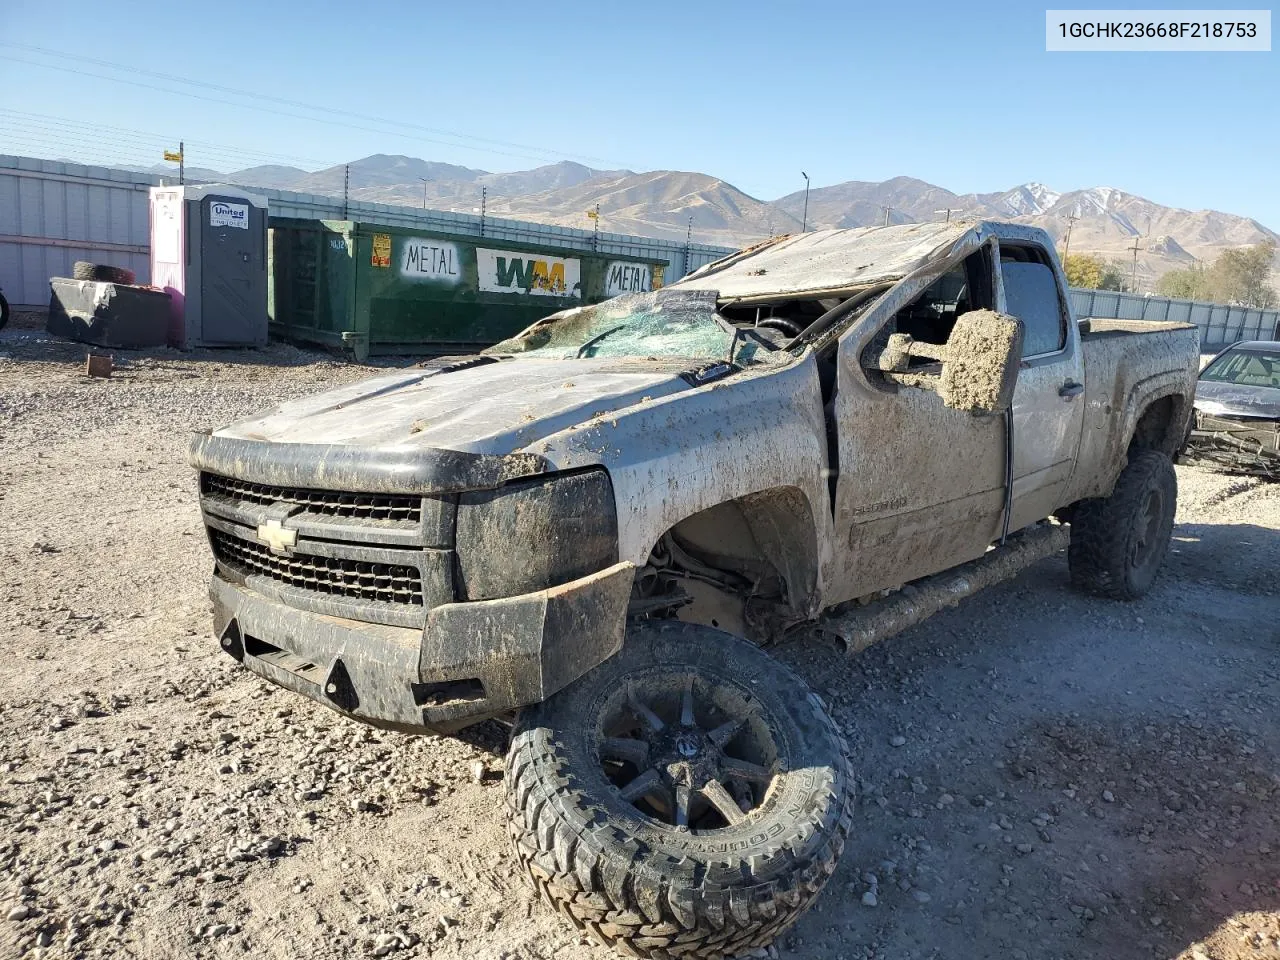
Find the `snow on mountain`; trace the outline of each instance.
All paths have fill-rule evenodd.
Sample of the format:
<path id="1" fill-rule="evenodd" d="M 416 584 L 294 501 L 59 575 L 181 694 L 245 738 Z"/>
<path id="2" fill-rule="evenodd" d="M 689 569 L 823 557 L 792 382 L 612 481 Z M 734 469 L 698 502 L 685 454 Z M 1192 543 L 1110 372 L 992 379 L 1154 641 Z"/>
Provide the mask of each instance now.
<path id="1" fill-rule="evenodd" d="M 1043 214 L 1059 200 L 1061 194 L 1036 181 L 1017 186 L 994 201 L 993 206 L 1004 210 L 1010 215 L 1014 216 Z"/>

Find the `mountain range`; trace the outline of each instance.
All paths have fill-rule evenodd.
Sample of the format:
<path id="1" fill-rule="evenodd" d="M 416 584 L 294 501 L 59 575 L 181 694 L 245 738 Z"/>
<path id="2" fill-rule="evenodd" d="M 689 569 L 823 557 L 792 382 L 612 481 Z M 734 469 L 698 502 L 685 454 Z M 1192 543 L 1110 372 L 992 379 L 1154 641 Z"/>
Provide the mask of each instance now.
<path id="1" fill-rule="evenodd" d="M 404 156 L 379 154 L 314 172 L 283 165 L 264 165 L 228 173 L 188 167 L 189 178 L 341 197 L 345 184 L 351 199 L 479 213 L 482 193 L 488 215 L 591 228 L 586 213 L 599 207 L 601 230 L 738 247 L 774 234 L 796 232 L 803 228 L 849 227 L 967 217 L 1002 219 L 1042 227 L 1062 246 L 1070 228 L 1070 251 L 1121 260 L 1129 272 L 1136 259 L 1138 290 L 1150 289 L 1159 275 L 1198 260 L 1211 260 L 1226 249 L 1270 240 L 1280 242 L 1280 235 L 1249 217 L 1209 210 L 1192 211 L 1163 205 L 1110 186 L 1061 192 L 1034 181 L 993 193 L 958 193 L 905 175 L 881 182 L 851 181 L 810 190 L 806 215 L 804 190 L 766 202 L 751 196 L 723 180 L 697 172 L 599 170 L 569 160 L 524 171 L 498 173 Z M 172 175 L 173 165 L 158 165 L 145 171 Z"/>

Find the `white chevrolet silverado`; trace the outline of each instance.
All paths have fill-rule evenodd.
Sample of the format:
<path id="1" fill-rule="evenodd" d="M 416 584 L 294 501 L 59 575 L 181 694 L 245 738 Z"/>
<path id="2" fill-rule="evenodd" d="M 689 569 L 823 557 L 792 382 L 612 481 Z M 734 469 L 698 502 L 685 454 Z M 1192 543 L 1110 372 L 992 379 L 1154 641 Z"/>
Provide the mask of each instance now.
<path id="1" fill-rule="evenodd" d="M 192 449 L 215 566 L 211 588 L 220 645 L 251 671 L 364 722 L 412 732 L 450 732 L 493 717 L 512 725 L 505 789 L 514 850 L 541 893 L 586 931 L 634 956 L 718 957 L 768 943 L 810 904 L 834 869 L 850 828 L 854 761 L 820 700 L 763 649 L 824 613 L 999 551 L 1009 536 L 1047 520 L 1070 527 L 1070 577 L 1080 588 L 1123 600 L 1147 591 L 1168 549 L 1177 494 L 1171 457 L 1187 432 L 1197 372 L 1197 331 L 1178 324 L 1076 320 L 1050 238 L 1039 230 L 989 221 L 812 232 L 773 240 L 711 264 L 668 288 L 555 314 L 476 357 L 406 369 L 281 407 L 261 417 L 194 438 Z"/>

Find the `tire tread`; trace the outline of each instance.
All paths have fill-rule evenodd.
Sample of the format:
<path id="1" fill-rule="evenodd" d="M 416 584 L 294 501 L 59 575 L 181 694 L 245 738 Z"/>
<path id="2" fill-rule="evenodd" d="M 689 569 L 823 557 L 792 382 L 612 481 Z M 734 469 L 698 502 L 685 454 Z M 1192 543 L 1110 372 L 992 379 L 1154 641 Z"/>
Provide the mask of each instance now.
<path id="1" fill-rule="evenodd" d="M 581 930 L 625 954 L 650 960 L 711 960 L 771 942 L 805 911 L 835 870 L 852 826 L 853 776 L 845 740 L 818 700 L 810 698 L 805 714 L 810 718 L 806 735 L 825 737 L 838 746 L 834 783 L 845 786 L 841 792 L 831 788 L 803 817 L 823 839 L 808 857 L 798 858 L 795 851 L 773 840 L 750 859 L 742 859 L 738 875 L 707 867 L 694 858 L 678 858 L 652 849 L 609 824 L 566 769 L 560 745 L 548 727 L 517 728 L 506 760 L 506 798 L 510 838 L 515 855 L 540 898 Z M 781 856 L 786 867 L 755 883 L 758 873 Z"/>
<path id="2" fill-rule="evenodd" d="M 1132 455 L 1109 497 L 1087 499 L 1076 504 L 1072 515 L 1068 559 L 1072 586 L 1085 592 L 1114 599 L 1130 600 L 1138 598 L 1146 591 L 1138 589 L 1128 575 L 1128 553 L 1134 515 L 1141 507 L 1147 492 L 1152 484 L 1164 484 L 1172 503 L 1176 504 L 1176 478 L 1170 458 L 1160 451 L 1146 450 Z"/>

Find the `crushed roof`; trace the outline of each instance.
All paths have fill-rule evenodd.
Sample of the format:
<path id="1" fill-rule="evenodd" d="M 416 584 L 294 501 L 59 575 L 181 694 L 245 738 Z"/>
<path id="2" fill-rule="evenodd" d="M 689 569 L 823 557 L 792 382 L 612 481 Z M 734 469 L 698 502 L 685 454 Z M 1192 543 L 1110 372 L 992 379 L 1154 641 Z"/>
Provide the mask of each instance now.
<path id="1" fill-rule="evenodd" d="M 952 221 L 813 231 L 767 241 L 707 265 L 671 285 L 687 289 L 717 290 L 722 301 L 806 294 L 838 294 L 877 283 L 895 281 L 939 258 L 972 233 L 978 243 L 992 235 L 1051 244 L 1047 234 L 1038 229 L 988 221 Z"/>

